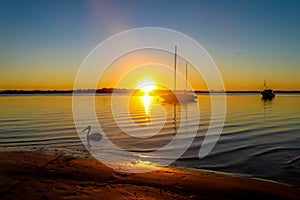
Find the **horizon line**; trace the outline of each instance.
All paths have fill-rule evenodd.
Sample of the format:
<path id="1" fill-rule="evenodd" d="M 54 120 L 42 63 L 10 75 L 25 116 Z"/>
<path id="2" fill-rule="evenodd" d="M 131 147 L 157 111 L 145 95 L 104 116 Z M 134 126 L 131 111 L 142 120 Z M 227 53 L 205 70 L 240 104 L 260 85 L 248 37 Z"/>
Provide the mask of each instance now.
<path id="1" fill-rule="evenodd" d="M 138 91 L 141 89 L 137 89 L 117 88 L 102 88 L 100 89 L 75 89 L 77 90 L 69 89 L 62 89 L 60 90 L 56 89 L 48 90 L 34 89 L 32 90 L 16 89 L 0 90 L 0 94 L 45 94 L 66 93 L 95 93 L 114 93 L 112 92 L 121 93 L 126 93 L 134 91 Z M 222 91 L 224 90 L 186 90 L 188 91 L 196 93 L 248 93 L 259 93 L 262 91 L 260 90 L 228 90 Z M 300 90 L 273 90 L 274 92 L 279 93 L 300 93 Z M 167 91 L 171 91 L 173 90 L 163 89 L 156 89 L 152 91 L 162 92 Z M 183 89 L 181 90 L 176 90 L 179 91 L 186 91 Z"/>

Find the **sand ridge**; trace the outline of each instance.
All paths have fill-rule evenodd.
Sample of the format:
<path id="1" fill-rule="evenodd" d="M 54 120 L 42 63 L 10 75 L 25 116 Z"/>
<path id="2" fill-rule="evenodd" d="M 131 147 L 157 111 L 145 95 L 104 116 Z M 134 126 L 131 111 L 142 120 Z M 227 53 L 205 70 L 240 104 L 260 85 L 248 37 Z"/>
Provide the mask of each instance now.
<path id="1" fill-rule="evenodd" d="M 116 171 L 100 163 L 99 161 L 91 159 L 86 159 L 60 155 L 44 155 L 34 152 L 0 152 L 0 198 L 3 199 L 298 199 L 300 192 L 299 188 L 260 180 L 237 177 L 205 171 L 196 172 L 192 171 L 186 171 L 169 168 L 161 169 L 153 172 L 136 174 Z"/>

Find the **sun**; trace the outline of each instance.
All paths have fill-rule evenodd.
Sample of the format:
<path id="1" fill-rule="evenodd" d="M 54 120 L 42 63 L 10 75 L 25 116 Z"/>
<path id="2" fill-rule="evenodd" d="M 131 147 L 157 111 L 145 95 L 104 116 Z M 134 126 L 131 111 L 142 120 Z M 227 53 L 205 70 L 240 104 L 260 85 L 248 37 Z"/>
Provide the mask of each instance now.
<path id="1" fill-rule="evenodd" d="M 141 84 L 137 87 L 146 93 L 147 95 L 148 93 L 149 92 L 153 90 L 157 88 L 156 87 L 155 83 L 151 82 L 145 82 Z"/>

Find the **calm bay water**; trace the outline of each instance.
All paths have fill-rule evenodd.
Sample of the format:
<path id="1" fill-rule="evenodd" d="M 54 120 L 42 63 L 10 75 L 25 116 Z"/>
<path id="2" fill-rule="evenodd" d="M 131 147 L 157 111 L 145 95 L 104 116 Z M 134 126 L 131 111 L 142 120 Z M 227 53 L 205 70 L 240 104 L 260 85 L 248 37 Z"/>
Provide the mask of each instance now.
<path id="1" fill-rule="evenodd" d="M 198 96 L 199 105 L 195 102 L 180 106 L 163 103 L 162 107 L 154 106 L 158 104 L 154 99 L 143 100 L 141 96 L 132 98 L 129 108 L 130 116 L 126 115 L 121 110 L 118 114 L 120 124 L 133 132 L 142 136 L 150 129 L 154 129 L 160 125 L 162 120 L 167 119 L 164 127 L 159 134 L 148 139 L 134 139 L 122 134 L 112 118 L 110 107 L 111 96 L 98 95 L 95 99 L 96 114 L 99 122 L 110 139 L 120 147 L 133 152 L 143 152 L 152 151 L 165 145 L 174 137 L 176 131 L 181 124 L 186 132 L 197 130 L 197 135 L 189 149 L 176 161 L 171 165 L 181 168 L 204 169 L 226 172 L 273 180 L 294 185 L 300 186 L 300 95 L 296 94 L 284 95 L 279 94 L 271 101 L 263 101 L 259 94 L 227 94 L 227 114 L 223 131 L 218 142 L 210 154 L 202 159 L 198 159 L 198 153 L 209 124 L 211 113 L 209 96 L 204 94 Z M 68 95 L 63 96 L 55 95 L 23 95 L 7 96 L 1 95 L 0 100 L 0 151 L 17 150 L 31 150 L 49 153 L 61 152 L 85 157 L 88 153 L 80 140 L 74 125 L 72 110 L 72 96 Z M 127 101 L 127 97 L 118 95 L 116 107 L 123 108 Z M 196 109 L 200 105 L 200 124 L 195 119 Z M 83 101 L 90 97 L 82 97 Z M 134 126 L 128 122 L 134 122 Z M 87 115 L 87 125 L 89 117 Z"/>

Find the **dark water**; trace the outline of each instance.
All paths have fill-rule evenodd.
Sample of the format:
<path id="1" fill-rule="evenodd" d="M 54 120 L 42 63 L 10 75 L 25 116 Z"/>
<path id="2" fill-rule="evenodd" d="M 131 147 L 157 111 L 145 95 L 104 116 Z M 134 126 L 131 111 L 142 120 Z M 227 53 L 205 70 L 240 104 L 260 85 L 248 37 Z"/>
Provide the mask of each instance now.
<path id="1" fill-rule="evenodd" d="M 258 95 L 227 95 L 227 115 L 225 125 L 220 139 L 215 147 L 209 155 L 203 159 L 199 159 L 194 156 L 197 151 L 197 145 L 189 149 L 183 157 L 173 164 L 180 166 L 184 165 L 193 168 L 205 169 L 226 172 L 250 175 L 255 177 L 273 180 L 294 185 L 300 186 L 300 95 L 278 95 L 271 101 L 262 101 Z"/>
<path id="2" fill-rule="evenodd" d="M 119 125 L 145 138 L 139 140 L 126 137 L 120 133 L 122 132 L 112 119 L 111 104 L 111 97 L 103 95 L 96 96 L 95 101 L 96 115 L 103 129 L 110 139 L 120 147 L 128 151 L 137 152 L 153 151 L 167 144 L 181 125 L 187 133 L 196 129 L 197 133 L 193 143 L 181 158 L 177 159 L 172 165 L 181 168 L 205 169 L 252 176 L 300 186 L 300 95 L 278 95 L 271 101 L 263 101 L 259 94 L 233 94 L 227 96 L 227 110 L 226 119 L 222 134 L 214 148 L 205 158 L 199 159 L 198 154 L 209 124 L 211 115 L 210 100 L 209 95 L 198 95 L 198 103 L 194 103 L 178 106 L 167 104 L 158 107 L 154 99 L 143 100 L 139 97 L 131 98 L 128 109 L 130 116 L 126 115 L 122 110 L 118 112 Z M 52 153 L 57 151 L 80 156 L 86 156 L 87 152 L 80 139 L 75 128 L 72 111 L 72 96 L 39 95 L 17 96 L 0 96 L 0 151 L 17 150 L 32 150 Z M 163 120 L 166 120 L 164 126 L 159 135 L 147 139 L 147 130 L 159 128 Z M 116 106 L 120 108 L 125 107 L 128 97 L 119 96 Z M 196 119 L 196 108 L 200 108 L 200 123 Z M 179 147 L 175 145 L 170 147 L 171 150 Z M 167 156 L 160 159 L 173 159 Z M 88 125 L 89 119 L 88 114 L 86 120 Z M 82 97 L 83 101 L 89 97 Z"/>

